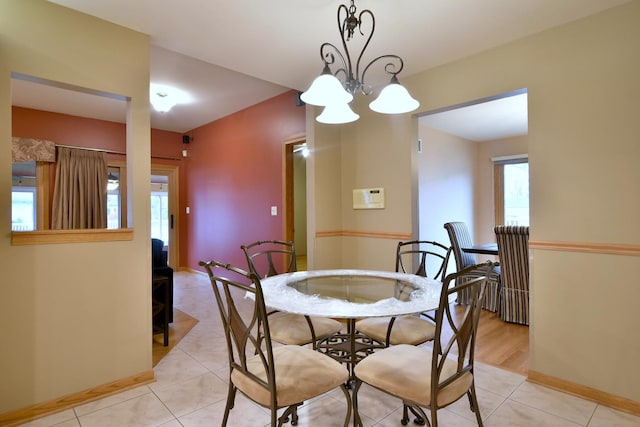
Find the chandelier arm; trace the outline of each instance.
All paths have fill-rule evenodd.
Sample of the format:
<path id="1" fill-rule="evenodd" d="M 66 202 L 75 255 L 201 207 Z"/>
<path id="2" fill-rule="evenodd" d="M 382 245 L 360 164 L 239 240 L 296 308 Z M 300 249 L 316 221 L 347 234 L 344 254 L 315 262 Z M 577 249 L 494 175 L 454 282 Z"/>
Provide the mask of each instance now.
<path id="1" fill-rule="evenodd" d="M 338 8 L 337 13 L 337 17 L 338 29 L 340 33 L 341 40 L 344 50 L 346 58 L 341 55 L 343 59 L 346 81 L 348 87 L 349 85 L 349 81 L 353 79 L 353 75 L 352 64 L 349 50 L 347 46 L 346 42 L 352 35 L 352 33 L 348 26 L 349 10 L 346 5 L 341 4 Z M 341 12 L 344 12 L 345 16 L 341 20 Z M 345 32 L 347 32 L 347 38 L 345 41 Z"/>
<path id="2" fill-rule="evenodd" d="M 326 42 L 321 45 L 320 51 L 321 57 L 323 61 L 326 66 L 333 65 L 336 61 L 336 56 L 340 59 L 342 63 L 342 67 L 338 69 L 332 74 L 337 77 L 340 72 L 345 72 L 345 79 L 347 75 L 347 65 L 346 61 L 344 57 L 337 47 L 330 43 Z M 328 51 L 330 48 L 334 52 Z"/>
<path id="3" fill-rule="evenodd" d="M 375 18 L 373 14 L 370 10 L 366 9 L 361 12 L 358 19 L 359 22 L 358 27 L 361 35 L 365 36 L 362 30 L 362 18 L 364 14 L 368 15 L 371 19 L 371 29 L 366 41 L 358 57 L 356 65 L 356 78 L 358 81 L 359 87 L 363 89 L 364 93 L 364 76 L 366 71 L 373 62 L 377 61 L 378 58 L 375 59 L 370 63 L 365 68 L 361 76 L 360 71 L 360 65 L 364 52 L 366 51 L 375 31 Z"/>
<path id="4" fill-rule="evenodd" d="M 402 58 L 400 56 L 391 54 L 387 54 L 378 57 L 374 59 L 367 65 L 363 71 L 361 78 L 362 79 L 361 83 L 364 89 L 365 83 L 365 76 L 367 71 L 372 65 L 376 63 L 380 60 L 387 59 L 392 60 L 384 66 L 384 70 L 386 74 L 392 75 L 394 79 L 402 70 L 404 65 Z M 398 64 L 392 62 L 397 60 Z"/>

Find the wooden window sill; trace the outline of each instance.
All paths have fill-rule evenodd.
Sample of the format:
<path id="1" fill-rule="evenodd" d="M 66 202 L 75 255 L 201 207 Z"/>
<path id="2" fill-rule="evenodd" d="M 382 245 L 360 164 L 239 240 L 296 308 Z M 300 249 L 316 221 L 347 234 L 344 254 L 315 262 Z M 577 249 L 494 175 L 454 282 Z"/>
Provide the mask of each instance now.
<path id="1" fill-rule="evenodd" d="M 11 240 L 11 245 L 61 244 L 72 243 L 104 242 L 113 241 L 124 241 L 133 240 L 133 229 L 127 228 L 125 229 L 91 229 L 69 230 L 52 230 L 30 231 L 12 231 Z"/>

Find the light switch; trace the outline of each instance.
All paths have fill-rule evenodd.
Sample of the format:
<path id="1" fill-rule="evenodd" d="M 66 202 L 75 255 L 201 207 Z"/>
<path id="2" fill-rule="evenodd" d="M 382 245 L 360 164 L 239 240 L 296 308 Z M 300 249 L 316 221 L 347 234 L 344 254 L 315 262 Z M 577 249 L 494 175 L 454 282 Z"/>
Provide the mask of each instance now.
<path id="1" fill-rule="evenodd" d="M 277 216 L 277 206 L 271 206 L 271 215 L 273 216 Z"/>

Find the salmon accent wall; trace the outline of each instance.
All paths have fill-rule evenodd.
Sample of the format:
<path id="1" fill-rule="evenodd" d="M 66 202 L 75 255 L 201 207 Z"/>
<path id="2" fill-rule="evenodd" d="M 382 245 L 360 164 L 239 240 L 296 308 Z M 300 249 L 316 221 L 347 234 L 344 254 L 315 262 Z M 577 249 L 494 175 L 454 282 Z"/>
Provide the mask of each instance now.
<path id="1" fill-rule="evenodd" d="M 290 91 L 191 131 L 189 135 L 193 137 L 185 163 L 187 196 L 181 199 L 182 211 L 188 206 L 191 212 L 187 216 L 185 238 L 187 246 L 181 246 L 181 260 L 180 264 L 194 270 L 201 270 L 198 261 L 214 259 L 246 268 L 246 261 L 239 246 L 258 240 L 284 238 L 283 211 L 283 142 L 305 134 L 305 108 L 295 106 L 295 91 Z M 278 216 L 271 216 L 271 206 L 277 206 Z"/>
<path id="2" fill-rule="evenodd" d="M 57 144 L 86 148 L 94 148 L 122 152 L 126 152 L 126 124 L 108 121 L 13 106 L 12 111 L 12 136 L 51 140 Z M 171 157 L 177 159 L 181 157 L 182 143 L 182 134 L 163 130 L 151 129 L 151 156 Z M 119 156 L 110 155 L 115 158 Z"/>
<path id="3" fill-rule="evenodd" d="M 40 139 L 47 139 L 53 141 L 57 144 L 89 148 L 96 148 L 124 152 L 126 148 L 126 124 L 93 119 L 19 107 L 12 107 L 12 136 Z"/>

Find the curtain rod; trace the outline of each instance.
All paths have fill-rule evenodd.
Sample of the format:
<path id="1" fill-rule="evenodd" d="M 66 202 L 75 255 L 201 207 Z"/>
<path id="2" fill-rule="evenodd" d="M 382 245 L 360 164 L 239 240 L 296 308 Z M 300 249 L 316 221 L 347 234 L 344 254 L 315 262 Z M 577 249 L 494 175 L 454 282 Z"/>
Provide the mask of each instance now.
<path id="1" fill-rule="evenodd" d="M 56 147 L 64 148 L 77 149 L 102 152 L 109 154 L 125 155 L 126 157 L 126 152 L 113 150 L 109 150 L 96 148 L 83 147 L 71 146 L 67 145 L 55 144 Z M 151 155 L 151 158 L 167 159 L 172 160 L 182 160 L 177 157 L 163 156 Z"/>

